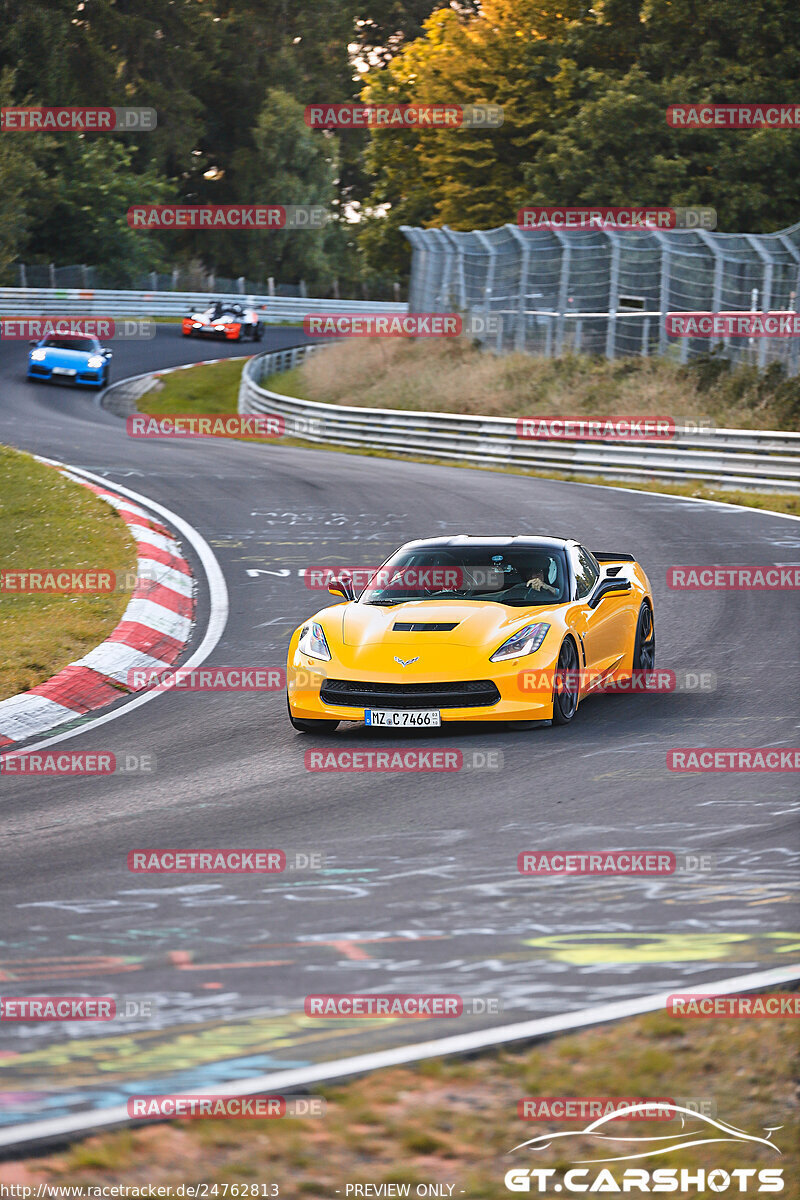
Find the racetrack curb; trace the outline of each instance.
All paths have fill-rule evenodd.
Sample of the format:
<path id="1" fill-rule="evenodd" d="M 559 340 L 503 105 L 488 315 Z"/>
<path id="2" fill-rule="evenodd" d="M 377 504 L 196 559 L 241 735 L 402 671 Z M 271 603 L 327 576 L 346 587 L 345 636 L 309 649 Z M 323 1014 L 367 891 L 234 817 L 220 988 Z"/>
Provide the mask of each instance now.
<path id="1" fill-rule="evenodd" d="M 137 582 L 120 622 L 105 641 L 46 681 L 24 692 L 0 701 L 0 750 L 6 751 L 21 742 L 63 725 L 71 720 L 107 706 L 140 689 L 129 686 L 129 671 L 137 669 L 164 671 L 175 665 L 191 638 L 195 618 L 196 582 L 178 541 L 168 527 L 146 512 L 144 508 L 107 486 L 102 486 L 72 472 L 67 466 L 39 459 L 69 480 L 89 489 L 117 510 L 137 545 Z"/>

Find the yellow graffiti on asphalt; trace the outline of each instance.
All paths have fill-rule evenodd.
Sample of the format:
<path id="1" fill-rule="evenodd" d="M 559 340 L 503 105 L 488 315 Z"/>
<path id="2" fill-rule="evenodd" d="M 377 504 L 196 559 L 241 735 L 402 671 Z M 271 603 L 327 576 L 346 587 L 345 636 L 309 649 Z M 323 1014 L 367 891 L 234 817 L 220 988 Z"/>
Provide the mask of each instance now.
<path id="1" fill-rule="evenodd" d="M 700 933 L 675 931 L 666 933 L 623 933 L 592 932 L 548 935 L 524 940 L 523 944 L 536 952 L 535 956 L 579 966 L 599 964 L 631 964 L 700 961 L 716 962 L 720 960 L 761 962 L 780 954 L 798 953 L 800 949 L 800 933 L 782 932 L 767 933 L 729 932 L 716 931 Z"/>
<path id="2" fill-rule="evenodd" d="M 377 1023 L 367 1020 L 326 1020 L 309 1017 L 302 1013 L 291 1013 L 284 1016 L 252 1018 L 239 1022 L 214 1022 L 199 1026 L 179 1026 L 157 1031 L 142 1031 L 126 1035 L 60 1042 L 32 1050 L 0 1057 L 0 1085 L 4 1069 L 17 1080 L 34 1078 L 68 1080 L 71 1086 L 97 1085 L 99 1080 L 119 1078 L 132 1079 L 196 1068 L 224 1060 L 256 1055 L 272 1055 L 282 1050 L 296 1057 L 307 1057 L 306 1048 L 316 1042 L 362 1034 Z M 380 1022 L 381 1026 L 398 1023 L 390 1019 Z"/>

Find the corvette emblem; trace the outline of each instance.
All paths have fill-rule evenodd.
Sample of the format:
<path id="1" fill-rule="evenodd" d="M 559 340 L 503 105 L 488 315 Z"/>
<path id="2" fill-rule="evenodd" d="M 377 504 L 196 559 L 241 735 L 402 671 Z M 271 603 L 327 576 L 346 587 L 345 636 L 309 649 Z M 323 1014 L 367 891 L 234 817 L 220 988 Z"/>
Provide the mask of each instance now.
<path id="1" fill-rule="evenodd" d="M 412 658 L 408 660 L 403 660 L 400 658 L 395 656 L 393 660 L 403 667 L 405 667 L 417 661 L 419 656 Z"/>

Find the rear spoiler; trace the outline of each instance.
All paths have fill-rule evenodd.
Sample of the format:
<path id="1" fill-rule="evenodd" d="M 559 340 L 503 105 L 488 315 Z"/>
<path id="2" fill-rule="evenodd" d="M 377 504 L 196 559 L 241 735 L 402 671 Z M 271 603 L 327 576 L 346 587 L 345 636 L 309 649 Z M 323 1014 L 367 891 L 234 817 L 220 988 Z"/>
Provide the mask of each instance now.
<path id="1" fill-rule="evenodd" d="M 611 562 L 636 562 L 635 556 L 625 553 L 597 552 L 593 552 L 594 557 L 598 563 Z"/>

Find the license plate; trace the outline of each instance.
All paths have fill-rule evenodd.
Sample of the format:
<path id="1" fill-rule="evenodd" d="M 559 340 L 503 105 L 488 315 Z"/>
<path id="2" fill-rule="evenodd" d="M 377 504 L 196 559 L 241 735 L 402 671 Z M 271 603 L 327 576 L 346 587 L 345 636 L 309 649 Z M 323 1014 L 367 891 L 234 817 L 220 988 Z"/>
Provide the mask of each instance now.
<path id="1" fill-rule="evenodd" d="M 442 724 L 439 710 L 409 710 L 369 709 L 365 712 L 365 725 L 391 727 L 438 727 Z"/>
<path id="2" fill-rule="evenodd" d="M 76 375 L 76 370 L 66 368 L 54 367 L 52 370 L 52 374 L 72 377 Z"/>

